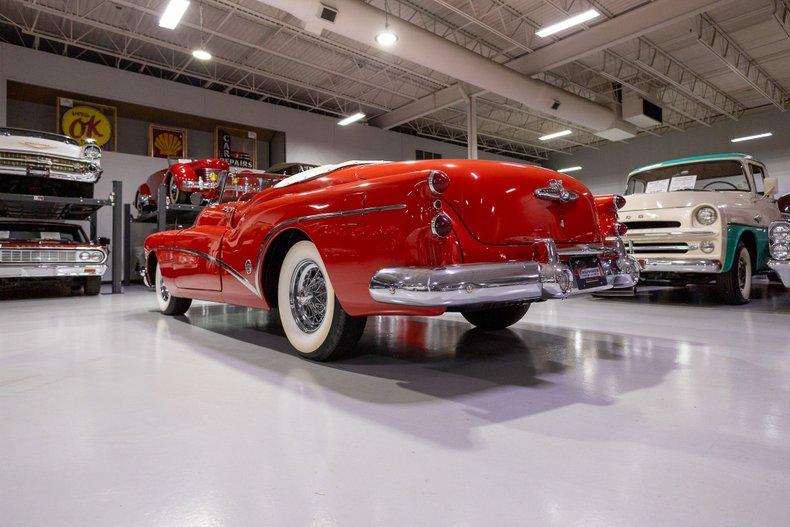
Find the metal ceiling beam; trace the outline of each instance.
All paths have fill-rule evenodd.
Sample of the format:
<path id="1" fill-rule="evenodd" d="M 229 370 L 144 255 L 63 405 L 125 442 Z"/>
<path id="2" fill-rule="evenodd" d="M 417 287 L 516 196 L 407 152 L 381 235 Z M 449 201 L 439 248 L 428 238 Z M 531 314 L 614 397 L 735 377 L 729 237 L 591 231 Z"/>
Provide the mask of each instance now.
<path id="1" fill-rule="evenodd" d="M 651 72 L 695 100 L 715 111 L 723 114 L 734 120 L 738 120 L 745 110 L 744 106 L 711 83 L 706 80 L 676 59 L 645 38 L 639 38 L 638 43 L 638 50 L 635 62 L 646 68 Z"/>
<path id="2" fill-rule="evenodd" d="M 787 95 L 779 84 L 774 80 L 725 32 L 709 17 L 701 14 L 696 21 L 698 42 L 718 58 L 733 72 L 741 78 L 768 101 L 782 111 L 786 110 L 788 99 Z"/>
<path id="3" fill-rule="evenodd" d="M 774 0 L 774 6 L 773 15 L 786 35 L 790 38 L 790 8 L 785 0 Z"/>
<path id="4" fill-rule="evenodd" d="M 575 34 L 506 63 L 508 67 L 528 76 L 568 63 L 601 50 L 635 38 L 644 34 L 687 19 L 702 12 L 729 3 L 735 0 L 657 0 L 644 6 L 596 25 L 587 30 Z M 451 86 L 372 119 L 369 123 L 384 128 L 391 128 L 440 108 L 459 103 L 463 100 L 455 87 Z M 481 95 L 486 91 L 478 87 L 473 95 Z M 444 106 L 432 106 L 435 102 Z"/>
<path id="5" fill-rule="evenodd" d="M 32 4 L 25 0 L 14 0 L 30 9 L 59 17 L 70 22 L 74 22 L 105 31 L 106 33 L 134 39 L 154 45 L 159 49 L 164 49 L 183 54 L 186 57 L 191 57 L 191 49 L 187 47 L 168 42 L 145 35 L 139 34 L 102 22 L 86 18 L 64 11 L 40 4 Z M 286 77 L 276 73 L 253 67 L 231 60 L 216 56 L 212 60 L 213 64 L 226 66 L 237 70 L 267 78 L 295 86 L 315 93 L 319 93 L 333 99 L 344 100 L 355 104 L 386 111 L 386 107 L 376 103 L 362 100 L 317 86 Z M 73 42 L 81 45 L 82 40 L 74 39 Z M 126 56 L 122 58 L 130 58 Z"/>

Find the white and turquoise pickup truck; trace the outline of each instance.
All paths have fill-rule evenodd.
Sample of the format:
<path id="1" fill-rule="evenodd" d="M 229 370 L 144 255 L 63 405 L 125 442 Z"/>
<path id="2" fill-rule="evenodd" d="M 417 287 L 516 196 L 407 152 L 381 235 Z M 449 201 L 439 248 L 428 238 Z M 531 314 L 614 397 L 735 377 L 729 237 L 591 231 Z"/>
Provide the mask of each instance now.
<path id="1" fill-rule="evenodd" d="M 629 229 L 623 239 L 629 251 L 640 263 L 643 281 L 675 284 L 708 283 L 717 285 L 723 303 L 742 304 L 749 302 L 752 275 L 769 271 L 769 227 L 782 218 L 774 196 L 777 188 L 777 180 L 768 176 L 765 165 L 747 154 L 730 153 L 676 159 L 641 167 L 628 174 L 625 205 L 619 212 L 619 218 Z"/>

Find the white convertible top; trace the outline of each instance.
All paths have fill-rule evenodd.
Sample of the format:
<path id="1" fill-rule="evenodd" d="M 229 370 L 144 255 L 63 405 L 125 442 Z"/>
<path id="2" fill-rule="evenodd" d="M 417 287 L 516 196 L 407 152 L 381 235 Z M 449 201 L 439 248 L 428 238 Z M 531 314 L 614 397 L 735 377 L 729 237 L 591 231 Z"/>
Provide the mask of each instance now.
<path id="1" fill-rule="evenodd" d="M 273 188 L 281 188 L 319 177 L 334 170 L 348 166 L 357 165 L 382 163 L 386 162 L 381 160 L 374 161 L 356 160 L 351 160 L 340 163 L 323 165 L 302 172 L 286 178 L 276 184 Z"/>

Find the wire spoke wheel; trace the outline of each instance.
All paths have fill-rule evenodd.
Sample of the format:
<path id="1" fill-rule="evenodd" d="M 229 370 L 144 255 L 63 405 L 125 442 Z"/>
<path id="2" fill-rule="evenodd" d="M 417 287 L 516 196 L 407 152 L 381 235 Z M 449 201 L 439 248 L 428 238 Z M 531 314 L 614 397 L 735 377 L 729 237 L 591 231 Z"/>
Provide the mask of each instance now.
<path id="1" fill-rule="evenodd" d="M 292 274 L 290 284 L 290 307 L 297 326 L 306 333 L 313 333 L 320 327 L 326 315 L 327 293 L 326 280 L 320 268 L 314 261 L 307 259 L 298 263 Z"/>

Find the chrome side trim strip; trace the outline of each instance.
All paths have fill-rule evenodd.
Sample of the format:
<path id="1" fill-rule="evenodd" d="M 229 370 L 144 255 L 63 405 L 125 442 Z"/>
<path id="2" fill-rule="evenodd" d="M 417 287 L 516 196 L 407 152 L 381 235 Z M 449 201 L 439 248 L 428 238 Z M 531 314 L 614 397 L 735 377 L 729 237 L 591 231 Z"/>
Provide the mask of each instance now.
<path id="1" fill-rule="evenodd" d="M 226 271 L 232 276 L 246 287 L 253 293 L 260 298 L 261 296 L 256 287 L 251 283 L 240 273 L 233 268 L 233 267 L 219 259 L 207 253 L 198 250 L 167 246 L 158 246 L 151 249 L 153 251 L 160 250 L 164 250 L 184 253 L 199 257 L 211 262 Z"/>
<path id="2" fill-rule="evenodd" d="M 406 204 L 391 205 L 356 209 L 302 216 L 283 221 L 272 228 L 262 242 L 258 252 L 255 275 L 256 283 L 252 283 L 241 273 L 225 262 L 207 253 L 198 250 L 167 246 L 152 247 L 151 251 L 166 250 L 191 254 L 208 260 L 226 271 L 259 298 L 263 298 L 263 289 L 261 281 L 261 271 L 263 251 L 273 236 L 287 227 L 297 223 L 337 217 L 343 217 L 362 214 L 399 210 L 406 208 Z"/>
<path id="3" fill-rule="evenodd" d="M 339 217 L 343 217 L 363 214 L 401 210 L 406 208 L 407 204 L 395 204 L 390 205 L 355 209 L 301 216 L 287 220 L 273 226 L 263 240 L 260 246 L 256 260 L 256 269 L 255 274 L 257 282 L 257 287 L 259 291 L 263 291 L 261 274 L 262 268 L 263 252 L 274 236 L 289 226 L 302 222 Z"/>

